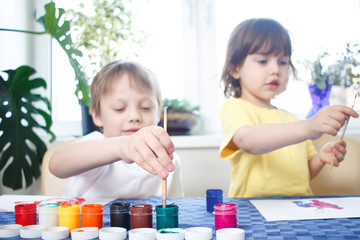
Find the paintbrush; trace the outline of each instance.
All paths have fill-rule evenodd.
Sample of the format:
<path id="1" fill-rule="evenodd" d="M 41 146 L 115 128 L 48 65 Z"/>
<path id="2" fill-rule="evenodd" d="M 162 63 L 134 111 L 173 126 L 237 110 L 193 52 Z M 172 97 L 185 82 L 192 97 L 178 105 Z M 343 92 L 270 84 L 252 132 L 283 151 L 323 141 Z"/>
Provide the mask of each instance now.
<path id="1" fill-rule="evenodd" d="M 162 180 L 162 207 L 165 208 L 166 208 L 167 191 L 167 180 L 166 178 Z M 166 132 L 167 130 L 167 107 L 165 106 L 163 110 L 164 110 L 163 121 L 163 125 Z"/>
<path id="2" fill-rule="evenodd" d="M 341 137 L 341 139 L 342 141 L 345 134 L 345 130 L 346 131 L 350 117 L 349 118 L 349 119 L 346 120 L 343 131 Z M 356 101 L 358 93 L 356 93 L 353 104 L 352 105 L 352 110 L 354 108 Z"/>

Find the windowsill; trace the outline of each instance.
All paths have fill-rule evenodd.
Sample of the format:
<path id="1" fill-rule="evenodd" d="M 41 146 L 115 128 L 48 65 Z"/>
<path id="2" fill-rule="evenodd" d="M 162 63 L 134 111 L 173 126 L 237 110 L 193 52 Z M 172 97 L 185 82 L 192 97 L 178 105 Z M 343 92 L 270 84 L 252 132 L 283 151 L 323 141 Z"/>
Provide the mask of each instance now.
<path id="1" fill-rule="evenodd" d="M 205 133 L 192 135 L 188 135 L 170 136 L 176 148 L 180 149 L 191 148 L 189 149 L 198 148 L 217 148 L 221 145 L 222 133 L 218 132 L 219 133 Z M 79 125 L 79 122 L 65 122 L 67 123 L 54 124 L 52 129 L 55 133 L 57 138 L 54 144 L 70 140 L 82 135 L 81 128 Z M 360 142 L 360 118 L 356 119 L 352 119 L 350 120 L 346 131 L 345 136 L 352 138 Z M 343 129 L 341 129 L 338 134 L 342 134 Z"/>

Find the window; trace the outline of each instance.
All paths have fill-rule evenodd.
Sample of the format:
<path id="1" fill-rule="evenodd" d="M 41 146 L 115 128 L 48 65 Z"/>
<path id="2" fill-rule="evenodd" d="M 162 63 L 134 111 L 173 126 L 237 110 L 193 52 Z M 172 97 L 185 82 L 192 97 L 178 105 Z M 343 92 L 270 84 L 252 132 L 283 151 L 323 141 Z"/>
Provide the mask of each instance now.
<path id="1" fill-rule="evenodd" d="M 217 132 L 221 131 L 219 112 L 224 99 L 219 83 L 227 41 L 231 32 L 236 25 L 247 18 L 260 17 L 267 17 L 276 19 L 289 30 L 292 39 L 293 49 L 293 60 L 301 80 L 290 79 L 288 89 L 275 100 L 273 104 L 304 118 L 311 106 L 311 100 L 308 92 L 307 85 L 310 76 L 303 73 L 303 59 L 313 60 L 322 51 L 338 52 L 342 50 L 347 42 L 357 42 L 360 38 L 360 32 L 356 27 L 356 23 L 360 22 L 359 0 L 340 1 L 342 0 L 330 1 L 322 0 L 314 1 L 306 0 L 298 1 L 276 0 L 272 1 L 264 0 L 245 1 L 229 0 L 216 1 L 212 0 L 150 0 L 143 4 L 137 4 L 137 11 L 134 15 L 134 23 L 149 34 L 146 47 L 139 53 L 139 61 L 152 70 L 158 76 L 164 97 L 189 99 L 192 103 L 201 105 L 201 111 L 202 119 L 198 127 L 198 132 Z M 66 66 L 67 60 L 53 43 L 53 91 L 52 95 L 54 120 L 58 122 L 67 121 L 74 121 L 80 134 L 80 111 L 74 95 L 74 77 L 70 66 Z M 56 1 L 57 7 L 62 7 L 66 9 L 77 6 L 77 0 Z"/>

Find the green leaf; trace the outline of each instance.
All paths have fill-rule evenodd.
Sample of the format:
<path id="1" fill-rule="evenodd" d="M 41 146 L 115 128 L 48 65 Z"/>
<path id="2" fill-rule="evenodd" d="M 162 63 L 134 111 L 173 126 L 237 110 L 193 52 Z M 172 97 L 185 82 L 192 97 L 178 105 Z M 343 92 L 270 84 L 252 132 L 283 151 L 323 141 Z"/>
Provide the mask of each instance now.
<path id="1" fill-rule="evenodd" d="M 37 21 L 42 24 L 46 32 L 52 36 L 58 42 L 61 47 L 66 53 L 69 61 L 74 71 L 76 79 L 76 87 L 75 94 L 81 102 L 82 101 L 86 106 L 90 107 L 90 98 L 89 91 L 88 78 L 83 68 L 78 61 L 78 57 L 82 57 L 82 52 L 75 48 L 74 44 L 72 41 L 70 33 L 70 21 L 63 21 L 63 25 L 59 25 L 60 21 L 65 11 L 63 8 L 56 9 L 54 1 L 45 5 L 45 15 L 39 18 Z"/>
<path id="2" fill-rule="evenodd" d="M 28 66 L 21 66 L 15 70 L 6 70 L 4 75 L 0 75 L 0 148 L 2 151 L 0 155 L 0 170 L 5 170 L 2 179 L 3 185 L 15 190 L 23 188 L 23 181 L 27 187 L 33 183 L 33 179 L 39 178 L 42 159 L 47 149 L 46 145 L 37 134 L 34 130 L 41 129 L 51 136 L 51 141 L 55 140 L 55 135 L 50 129 L 52 124 L 51 113 L 51 106 L 48 99 L 38 94 L 31 92 L 40 88 L 46 88 L 46 82 L 41 78 L 30 79 L 35 72 L 34 69 Z M 45 105 L 46 110 L 36 107 L 38 105 Z M 2 77 L 7 74 L 7 78 Z"/>

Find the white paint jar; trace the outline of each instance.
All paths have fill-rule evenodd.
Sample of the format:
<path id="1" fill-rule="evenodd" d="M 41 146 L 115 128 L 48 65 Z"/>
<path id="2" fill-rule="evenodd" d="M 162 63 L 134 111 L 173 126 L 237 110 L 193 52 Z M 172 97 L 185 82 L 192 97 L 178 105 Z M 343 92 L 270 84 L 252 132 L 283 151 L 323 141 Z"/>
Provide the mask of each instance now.
<path id="1" fill-rule="evenodd" d="M 43 225 L 47 227 L 58 226 L 59 226 L 59 213 L 58 215 L 59 208 L 59 204 L 55 203 L 48 203 L 44 204 L 40 204 L 38 207 L 38 219 L 39 225 Z"/>

